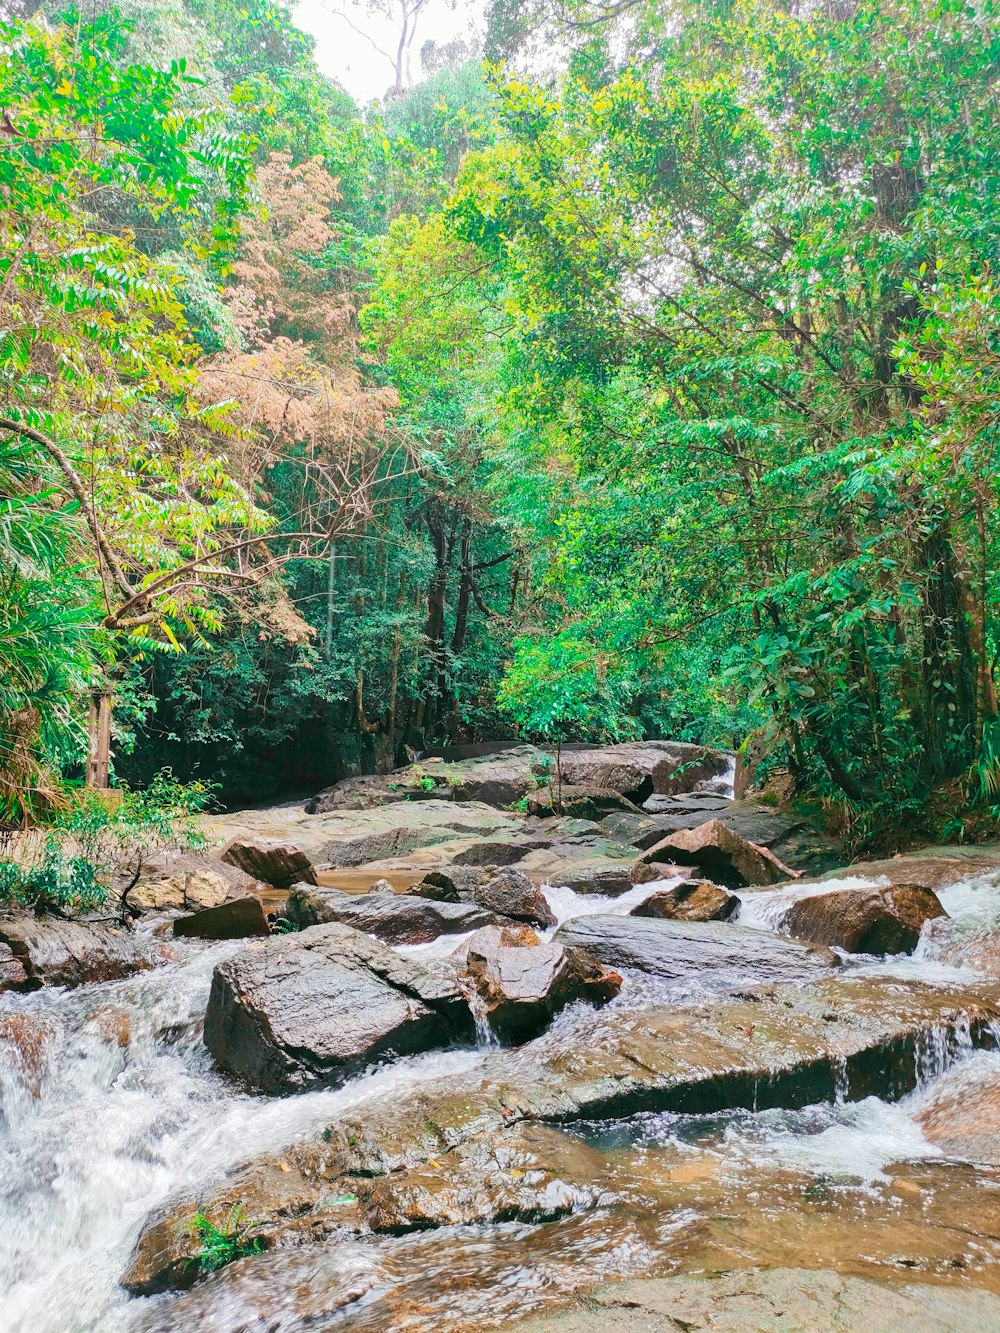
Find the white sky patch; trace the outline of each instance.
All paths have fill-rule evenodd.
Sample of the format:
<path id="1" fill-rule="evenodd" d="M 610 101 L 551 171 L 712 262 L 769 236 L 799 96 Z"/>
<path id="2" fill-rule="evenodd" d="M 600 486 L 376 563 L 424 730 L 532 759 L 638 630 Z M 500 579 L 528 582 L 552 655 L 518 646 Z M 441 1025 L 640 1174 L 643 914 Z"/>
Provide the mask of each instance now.
<path id="1" fill-rule="evenodd" d="M 339 81 L 360 105 L 382 97 L 394 82 L 393 64 L 388 53 L 395 52 L 400 33 L 400 23 L 351 0 L 300 0 L 293 13 L 295 23 L 316 40 L 316 60 L 322 72 Z M 446 0 L 430 0 L 420 15 L 410 63 L 413 83 L 421 80 L 420 47 L 429 39 L 441 46 L 457 38 L 478 41 L 484 27 L 484 0 L 470 0 L 452 5 Z"/>

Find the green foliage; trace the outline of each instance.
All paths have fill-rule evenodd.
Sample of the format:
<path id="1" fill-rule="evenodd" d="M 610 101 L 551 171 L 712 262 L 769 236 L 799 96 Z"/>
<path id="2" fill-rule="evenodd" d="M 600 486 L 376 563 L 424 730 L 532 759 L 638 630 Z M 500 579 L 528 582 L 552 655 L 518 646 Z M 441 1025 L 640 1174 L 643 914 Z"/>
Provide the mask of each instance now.
<path id="1" fill-rule="evenodd" d="M 49 812 L 45 828 L 24 836 L 24 852 L 17 861 L 0 861 L 0 898 L 39 910 L 84 911 L 103 905 L 113 889 L 125 896 L 147 856 L 164 847 L 194 848 L 205 844 L 197 819 L 211 799 L 212 789 L 203 783 L 181 784 L 167 769 L 157 774 L 145 790 L 117 789 L 109 793 L 83 788 L 62 793 L 62 804 Z"/>
<path id="2" fill-rule="evenodd" d="M 585 739 L 606 742 L 634 738 L 638 727 L 633 714 L 634 682 L 616 672 L 613 666 L 595 655 L 592 645 L 566 632 L 542 643 L 527 639 L 515 645 L 515 655 L 499 690 L 500 708 L 512 719 L 520 734 L 545 740 Z"/>
<path id="3" fill-rule="evenodd" d="M 262 1237 L 249 1235 L 253 1226 L 247 1219 L 243 1205 L 235 1205 L 220 1227 L 215 1225 L 203 1214 L 198 1213 L 191 1219 L 190 1226 L 191 1233 L 200 1244 L 200 1249 L 195 1261 L 203 1274 L 214 1272 L 235 1261 L 263 1252 L 265 1245 Z"/>

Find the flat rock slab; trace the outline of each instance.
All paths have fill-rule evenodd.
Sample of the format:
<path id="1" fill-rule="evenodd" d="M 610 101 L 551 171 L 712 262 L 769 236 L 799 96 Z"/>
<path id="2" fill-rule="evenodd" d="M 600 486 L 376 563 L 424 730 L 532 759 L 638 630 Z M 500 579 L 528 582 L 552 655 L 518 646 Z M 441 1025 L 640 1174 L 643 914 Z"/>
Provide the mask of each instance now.
<path id="1" fill-rule="evenodd" d="M 222 1068 L 267 1093 L 331 1084 L 386 1055 L 415 1053 L 471 1035 L 472 1019 L 466 1002 L 458 988 L 358 931 L 344 925 L 330 924 L 253 945 L 215 968 L 205 1024 L 205 1043 Z"/>
<path id="2" fill-rule="evenodd" d="M 414 944 L 428 942 L 442 935 L 464 933 L 497 923 L 498 918 L 495 913 L 474 903 L 438 901 L 411 894 L 370 893 L 356 896 L 339 890 L 297 885 L 291 890 L 284 910 L 286 918 L 301 929 L 333 922 L 344 924 L 393 944 Z"/>
<path id="3" fill-rule="evenodd" d="M 417 849 L 461 839 L 469 840 L 498 839 L 523 834 L 526 817 L 501 811 L 480 803 L 430 799 L 421 801 L 405 801 L 360 811 L 346 810 L 308 814 L 298 804 L 239 812 L 202 821 L 207 833 L 217 839 L 268 837 L 288 842 L 305 854 L 314 866 L 331 865 L 344 868 L 405 856 Z"/>
<path id="4" fill-rule="evenodd" d="M 75 986 L 88 983 L 113 981 L 170 961 L 170 949 L 161 942 L 150 937 L 101 924 L 28 916 L 0 920 L 0 943 L 6 944 L 23 968 L 30 984 L 52 986 Z"/>
<path id="5" fill-rule="evenodd" d="M 284 1154 L 263 1156 L 208 1193 L 176 1199 L 148 1222 L 123 1283 L 132 1291 L 147 1292 L 188 1284 L 194 1243 L 183 1223 L 198 1211 L 222 1220 L 241 1202 L 270 1246 L 291 1246 L 371 1229 L 369 1211 L 381 1196 L 388 1209 L 387 1177 L 403 1186 L 425 1167 L 447 1168 L 448 1193 L 439 1197 L 441 1223 L 459 1198 L 470 1198 L 480 1186 L 478 1167 L 467 1177 L 454 1164 L 466 1159 L 453 1151 L 476 1140 L 488 1143 L 519 1125 L 556 1126 L 656 1111 L 710 1115 L 730 1108 L 798 1107 L 833 1098 L 839 1090 L 852 1100 L 876 1094 L 891 1100 L 913 1090 L 925 1049 L 963 1040 L 990 1041 L 989 1026 L 1000 1019 L 1000 1009 L 973 993 L 888 980 L 834 978 L 802 986 L 766 987 L 755 997 L 623 1015 L 612 1007 L 593 1012 L 568 1044 L 549 1034 L 515 1051 L 497 1051 L 469 1075 L 432 1080 L 391 1099 L 376 1099 L 341 1117 L 315 1140 L 296 1143 Z M 403 1192 L 392 1193 L 390 1230 L 407 1229 Z M 413 1230 L 433 1224 L 425 1194 L 411 1219 Z M 326 1205 L 331 1197 L 350 1201 L 335 1210 Z"/>
<path id="6" fill-rule="evenodd" d="M 867 1330 L 871 1333 L 982 1333 L 1000 1326 L 1000 1297 L 987 1291 L 937 1285 L 888 1283 L 835 1273 L 790 1269 L 764 1271 L 744 1270 L 711 1277 L 678 1277 L 629 1281 L 604 1286 L 579 1299 L 573 1306 L 502 1327 L 522 1333 L 648 1333 L 652 1330 L 687 1330 L 693 1333 L 834 1333 Z"/>
<path id="7" fill-rule="evenodd" d="M 572 918 L 557 931 L 555 939 L 562 944 L 582 948 L 603 964 L 617 968 L 630 968 L 673 981 L 695 981 L 725 985 L 812 979 L 840 966 L 840 959 L 831 950 L 762 931 L 717 921 L 694 922 L 602 915 Z"/>

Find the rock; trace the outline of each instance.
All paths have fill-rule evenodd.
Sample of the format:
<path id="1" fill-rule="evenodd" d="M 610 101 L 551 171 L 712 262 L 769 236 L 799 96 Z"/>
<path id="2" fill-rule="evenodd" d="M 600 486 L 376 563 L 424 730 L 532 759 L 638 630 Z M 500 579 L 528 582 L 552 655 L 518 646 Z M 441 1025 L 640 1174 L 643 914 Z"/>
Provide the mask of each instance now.
<path id="1" fill-rule="evenodd" d="M 169 961 L 170 953 L 160 941 L 106 925 L 58 919 L 24 916 L 0 921 L 0 942 L 8 946 L 27 974 L 28 985 L 75 986 L 87 983 L 112 981 Z"/>
<path id="2" fill-rule="evenodd" d="M 535 947 L 541 945 L 542 939 L 530 926 L 512 923 L 511 925 L 498 927 L 484 927 L 474 932 L 457 946 L 450 956 L 464 963 L 470 949 L 482 950 L 487 948 L 506 947 Z"/>
<path id="3" fill-rule="evenodd" d="M 384 878 L 379 878 L 372 883 L 368 891 L 373 894 L 395 894 L 395 890 L 391 882 Z"/>
<path id="4" fill-rule="evenodd" d="M 223 1069 L 270 1093 L 334 1083 L 360 1068 L 390 1054 L 411 1054 L 469 1036 L 472 1026 L 469 1009 L 459 989 L 355 929 L 331 923 L 251 946 L 215 968 L 205 1025 L 205 1044 Z"/>
<path id="5" fill-rule="evenodd" d="M 414 894 L 434 900 L 473 903 L 497 915 L 545 928 L 555 925 L 556 920 L 542 891 L 523 872 L 507 867 L 481 870 L 454 867 L 444 871 L 432 871 L 411 889 Z"/>
<path id="6" fill-rule="evenodd" d="M 315 873 L 312 863 L 306 854 L 290 842 L 269 838 L 234 838 L 227 845 L 220 856 L 223 861 L 236 866 L 264 883 L 280 889 L 286 889 L 296 882 L 316 883 Z"/>
<path id="7" fill-rule="evenodd" d="M 558 784 L 552 783 L 527 796 L 527 813 L 532 816 L 547 817 L 553 814 L 594 820 L 598 820 L 612 812 L 629 812 L 637 816 L 638 808 L 626 797 L 611 788 L 589 788 L 564 785 L 560 791 Z"/>
<path id="8" fill-rule="evenodd" d="M 601 1154 L 584 1143 L 545 1125 L 518 1125 L 509 1129 L 475 1135 L 449 1152 L 437 1164 L 421 1163 L 379 1178 L 367 1194 L 364 1219 L 375 1233 L 398 1235 L 442 1227 L 508 1223 L 536 1224 L 548 1223 L 595 1205 L 600 1200 L 604 1161 Z"/>
<path id="9" fill-rule="evenodd" d="M 313 865 L 330 864 L 339 868 L 349 868 L 393 858 L 462 839 L 478 841 L 516 839 L 523 834 L 525 819 L 521 815 L 505 813 L 482 804 L 459 804 L 450 800 L 432 799 L 358 811 L 342 810 L 310 816 L 293 807 L 280 807 L 222 817 L 207 825 L 220 836 L 274 836 L 290 842 L 308 856 Z"/>
<path id="10" fill-rule="evenodd" d="M 290 1333 L 294 1330 L 330 1328 L 330 1321 L 349 1316 L 352 1307 L 379 1284 L 378 1272 L 366 1256 L 315 1249 L 307 1251 L 291 1250 L 270 1251 L 234 1262 L 198 1281 L 193 1289 L 165 1304 L 145 1302 L 133 1312 L 128 1324 L 129 1333 L 193 1333 L 197 1330 L 267 1329 L 272 1333 Z M 180 1285 L 189 1286 L 200 1276 L 197 1260 L 193 1255 L 185 1273 L 179 1273 Z M 239 1310 L 239 1325 L 232 1324 L 233 1310 Z"/>
<path id="11" fill-rule="evenodd" d="M 617 897 L 630 890 L 633 885 L 632 875 L 629 867 L 612 867 L 583 865 L 564 875 L 551 877 L 551 882 L 569 889 L 578 894 Z"/>
<path id="12" fill-rule="evenodd" d="M 176 919 L 173 923 L 174 936 L 195 937 L 214 940 L 244 938 L 270 935 L 270 928 L 261 900 L 254 895 L 238 899 Z"/>
<path id="13" fill-rule="evenodd" d="M 614 968 L 631 968 L 671 980 L 684 981 L 694 980 L 719 985 L 751 984 L 755 982 L 803 980 L 822 975 L 839 964 L 839 957 L 830 950 L 766 932 L 717 921 L 700 923 L 597 915 L 572 919 L 558 929 L 554 940 L 565 945 L 582 948 L 598 961 Z"/>
<path id="14" fill-rule="evenodd" d="M 108 1045 L 124 1049 L 128 1047 L 131 1037 L 131 1028 L 132 1020 L 130 1011 L 122 1005 L 106 1005 L 94 1012 L 89 1021 L 99 1035 L 101 1040 Z"/>
<path id="15" fill-rule="evenodd" d="M 506 947 L 489 941 L 469 946 L 462 983 L 476 993 L 491 1026 L 502 1039 L 514 1042 L 524 1041 L 540 1032 L 562 1008 L 581 999 L 597 1005 L 605 1003 L 618 994 L 622 984 L 621 976 L 596 963 L 581 950 L 550 943 L 529 947 Z"/>
<path id="16" fill-rule="evenodd" d="M 425 943 L 442 935 L 464 933 L 496 922 L 494 914 L 472 903 L 439 901 L 412 894 L 371 894 L 356 895 L 333 889 L 297 885 L 290 891 L 284 911 L 286 918 L 300 929 L 331 922 L 341 923 L 394 944 L 410 944 Z"/>
<path id="17" fill-rule="evenodd" d="M 34 1099 L 39 1099 L 47 1075 L 54 1065 L 56 1049 L 59 1044 L 59 1031 L 51 1016 L 35 1013 L 11 1013 L 0 1015 L 0 1068 L 9 1080 L 19 1085 Z"/>
<path id="18" fill-rule="evenodd" d="M 386 775 L 343 780 L 320 793 L 312 804 L 316 813 L 405 801 L 443 798 L 463 802 L 478 802 L 499 808 L 513 805 L 542 784 L 552 764 L 551 757 L 534 746 L 522 745 L 494 753 L 451 762 L 425 759 Z"/>
<path id="19" fill-rule="evenodd" d="M 644 852 L 638 859 L 637 865 L 664 863 L 696 866 L 715 882 L 731 888 L 774 883 L 786 878 L 795 878 L 797 873 L 786 866 L 769 850 L 748 841 L 719 820 L 711 820 L 691 830 L 684 830 L 670 835 Z"/>
<path id="20" fill-rule="evenodd" d="M 656 891 L 631 911 L 630 916 L 660 918 L 693 922 L 720 921 L 728 920 L 738 909 L 740 901 L 737 896 L 709 882 L 686 880 L 670 889 Z"/>
<path id="21" fill-rule="evenodd" d="M 14 954 L 13 950 L 6 944 L 0 944 L 0 992 L 8 990 L 20 991 L 34 989 L 40 984 L 36 981 L 32 982 L 29 978 L 23 964 Z"/>
<path id="22" fill-rule="evenodd" d="M 731 765 L 731 756 L 701 746 L 669 741 L 644 741 L 592 748 L 563 750 L 560 765 L 564 783 L 590 789 L 613 789 L 638 804 L 654 794 L 671 794 L 691 791 L 701 782 L 727 772 Z"/>
<path id="23" fill-rule="evenodd" d="M 838 1090 L 849 1099 L 898 1098 L 914 1088 L 925 1042 L 942 1038 L 991 1044 L 990 1025 L 1000 1019 L 1000 1010 L 973 992 L 887 978 L 830 978 L 804 985 L 773 986 L 745 996 L 629 1013 L 614 1006 L 580 1014 L 571 1042 L 556 1041 L 551 1033 L 515 1050 L 496 1050 L 464 1075 L 452 1073 L 340 1111 L 329 1127 L 277 1154 L 264 1155 L 199 1194 L 176 1196 L 145 1225 L 123 1285 L 142 1294 L 191 1282 L 192 1238 L 184 1226 L 197 1211 L 222 1224 L 235 1204 L 241 1204 L 270 1249 L 321 1244 L 328 1260 L 339 1251 L 330 1240 L 366 1233 L 372 1224 L 394 1230 L 473 1219 L 505 1220 L 489 1210 L 504 1200 L 506 1187 L 481 1189 L 483 1171 L 524 1172 L 527 1184 L 538 1170 L 588 1191 L 593 1184 L 623 1186 L 613 1153 L 603 1178 L 599 1158 L 579 1160 L 570 1135 L 564 1147 L 542 1134 L 532 1160 L 511 1159 L 506 1152 L 527 1130 L 564 1130 L 574 1122 L 654 1112 L 715 1115 L 728 1109 L 797 1108 L 832 1099 Z M 498 1145 L 497 1158 L 488 1163 L 491 1142 Z M 633 1206 L 628 1188 L 623 1203 Z"/>
<path id="24" fill-rule="evenodd" d="M 688 1330 L 706 1333 L 842 1333 L 866 1328 L 873 1333 L 981 1333 L 1000 1326 L 1000 1296 L 985 1290 L 871 1280 L 834 1272 L 775 1268 L 764 1272 L 742 1269 L 735 1272 L 707 1276 L 642 1279 L 611 1283 L 584 1294 L 571 1308 L 539 1314 L 515 1325 L 518 1333 L 644 1333 L 648 1330 Z"/>
<path id="25" fill-rule="evenodd" d="M 512 865 L 522 860 L 527 853 L 545 844 L 544 840 L 519 838 L 515 840 L 502 840 L 471 841 L 456 849 L 450 859 L 451 865 L 474 867 L 496 867 Z"/>
<path id="26" fill-rule="evenodd" d="M 843 949 L 849 953 L 892 954 L 912 952 L 918 942 L 924 923 L 946 915 L 936 895 L 932 890 L 916 885 L 899 885 L 886 888 L 836 890 L 801 898 L 794 902 L 783 921 L 783 928 L 796 938 Z"/>
<path id="27" fill-rule="evenodd" d="M 927 1138 L 950 1157 L 988 1166 L 1000 1166 L 1000 1074 L 991 1067 L 985 1069 L 980 1063 L 982 1057 L 975 1057 L 945 1074 L 923 1096 L 914 1116 Z"/>
<path id="28" fill-rule="evenodd" d="M 229 899 L 255 892 L 259 886 L 258 880 L 235 866 L 221 861 L 213 853 L 167 851 L 158 853 L 143 864 L 137 884 L 126 894 L 129 906 L 147 910 L 186 909 L 191 911 L 218 906 Z"/>

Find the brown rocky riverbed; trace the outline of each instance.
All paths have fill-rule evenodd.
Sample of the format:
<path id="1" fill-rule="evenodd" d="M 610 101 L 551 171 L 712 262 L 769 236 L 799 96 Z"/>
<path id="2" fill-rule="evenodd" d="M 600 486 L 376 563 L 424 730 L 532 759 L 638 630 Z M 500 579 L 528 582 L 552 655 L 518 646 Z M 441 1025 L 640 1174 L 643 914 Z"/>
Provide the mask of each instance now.
<path id="1" fill-rule="evenodd" d="M 0 995 L 0 1128 L 6 1244 L 0 1256 L 3 1326 L 16 1333 L 302 1330 L 634 1330 L 650 1328 L 935 1330 L 1000 1328 L 1000 929 L 1000 847 L 940 849 L 829 873 L 835 849 L 796 818 L 710 791 L 682 791 L 661 747 L 575 757 L 574 800 L 598 818 L 512 810 L 459 798 L 465 780 L 496 796 L 532 779 L 533 752 L 451 768 L 432 794 L 406 776 L 407 799 L 386 779 L 341 786 L 308 813 L 298 806 L 234 814 L 215 822 L 216 850 L 153 863 L 141 883 L 143 911 L 134 926 L 0 921 L 11 987 Z M 689 920 L 677 885 L 706 879 L 704 865 L 650 868 L 642 853 L 687 828 L 684 849 L 718 859 L 732 841 L 702 831 L 716 819 L 787 866 L 783 882 L 743 885 L 702 894 L 726 919 Z M 261 921 L 236 907 L 249 892 L 298 930 L 261 939 L 198 939 L 199 923 Z M 216 1230 L 233 1261 L 208 1274 L 197 1216 Z M 690 781 L 717 782 L 726 762 L 706 757 Z M 880 956 L 883 941 L 913 951 Z"/>

